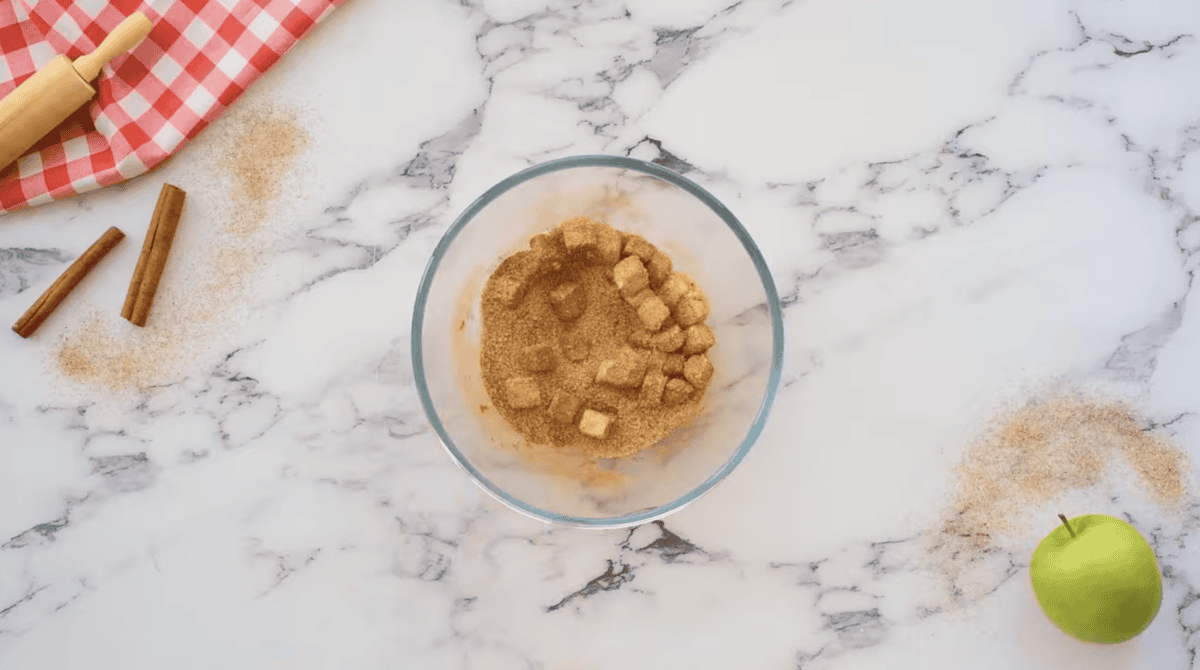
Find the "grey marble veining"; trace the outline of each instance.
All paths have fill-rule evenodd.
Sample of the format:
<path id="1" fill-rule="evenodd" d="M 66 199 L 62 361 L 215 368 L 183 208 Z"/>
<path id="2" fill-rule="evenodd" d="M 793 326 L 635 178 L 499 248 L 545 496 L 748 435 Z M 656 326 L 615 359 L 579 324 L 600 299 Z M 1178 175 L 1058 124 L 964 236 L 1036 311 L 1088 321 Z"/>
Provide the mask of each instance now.
<path id="1" fill-rule="evenodd" d="M 995 413 L 1057 388 L 1083 390 L 1132 404 L 1152 431 L 1200 459 L 1200 322 L 1191 301 L 1200 240 L 1200 12 L 1193 2 L 882 3 L 877 1 L 585 3 L 352 0 L 330 17 L 231 109 L 297 109 L 313 140 L 264 232 L 251 284 L 202 342 L 191 341 L 148 389 L 111 389 L 62 376 L 56 356 L 96 311 L 119 305 L 161 182 L 186 188 L 190 208 L 179 250 L 203 259 L 229 191 L 213 168 L 235 117 L 227 115 L 159 171 L 128 184 L 5 217 L 0 224 L 0 315 L 12 322 L 103 229 L 115 224 L 131 236 L 34 337 L 0 346 L 0 668 L 366 667 L 475 668 L 745 667 L 818 669 L 979 667 L 1200 668 L 1200 502 L 1167 512 L 1120 475 L 1070 499 L 1087 510 L 1129 518 L 1152 542 L 1164 573 L 1164 607 L 1144 635 L 1113 648 L 1079 644 L 1043 617 L 1027 583 L 1034 538 L 1009 538 L 984 556 L 955 602 L 929 556 L 965 448 Z M 411 305 L 428 256 L 456 215 L 499 179 L 547 159 L 585 153 L 637 156 L 688 175 L 735 211 L 762 249 L 783 299 L 788 348 L 777 405 L 757 447 L 725 483 L 678 515 L 630 530 L 591 533 L 538 525 L 496 504 L 447 459 L 419 408 L 409 356 Z"/>

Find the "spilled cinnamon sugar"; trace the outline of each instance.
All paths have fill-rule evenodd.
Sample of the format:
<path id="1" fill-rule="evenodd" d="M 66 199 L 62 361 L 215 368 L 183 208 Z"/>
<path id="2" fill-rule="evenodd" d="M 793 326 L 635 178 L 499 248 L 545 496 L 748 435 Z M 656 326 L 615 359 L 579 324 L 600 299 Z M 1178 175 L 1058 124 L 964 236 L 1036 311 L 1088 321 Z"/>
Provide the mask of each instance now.
<path id="1" fill-rule="evenodd" d="M 1068 496 L 1109 484 L 1122 466 L 1128 466 L 1149 498 L 1161 507 L 1170 508 L 1183 502 L 1188 494 L 1187 475 L 1191 464 L 1186 454 L 1164 438 L 1145 428 L 1130 408 L 1122 404 L 1090 400 L 1074 396 L 1059 396 L 1043 402 L 1033 403 L 995 421 L 970 448 L 955 471 L 956 483 L 953 500 L 937 530 L 929 535 L 931 555 L 955 604 L 972 600 L 995 588 L 999 565 L 987 566 L 1011 552 L 1017 561 L 1026 560 L 1036 542 L 1056 525 L 1054 517 L 1043 508 Z M 1066 510 L 1069 516 L 1094 513 L 1094 509 Z"/>
<path id="2" fill-rule="evenodd" d="M 51 351 L 51 362 L 60 374 L 76 382 L 111 391 L 135 390 L 168 381 L 221 343 L 226 342 L 244 319 L 243 311 L 252 297 L 253 280 L 282 231 L 277 229 L 289 182 L 311 138 L 302 118 L 293 110 L 261 103 L 234 106 L 199 139 L 213 148 L 212 153 L 193 158 L 196 170 L 179 181 L 197 194 L 189 199 L 187 216 L 196 219 L 195 224 L 182 227 L 154 303 L 154 316 L 144 329 L 132 329 L 118 319 L 121 304 L 108 308 L 95 306 L 67 331 Z M 212 197 L 213 190 L 190 185 L 227 177 L 220 199 Z M 146 211 L 143 217 L 148 224 L 151 212 Z"/>

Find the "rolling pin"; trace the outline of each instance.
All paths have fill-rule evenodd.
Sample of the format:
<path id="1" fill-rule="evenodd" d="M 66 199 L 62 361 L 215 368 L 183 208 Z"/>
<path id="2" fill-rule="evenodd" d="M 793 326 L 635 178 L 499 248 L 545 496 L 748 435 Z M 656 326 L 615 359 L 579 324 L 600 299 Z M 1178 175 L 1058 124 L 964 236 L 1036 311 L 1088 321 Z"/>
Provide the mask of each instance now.
<path id="1" fill-rule="evenodd" d="M 114 58 L 138 45 L 149 34 L 152 24 L 140 11 L 127 18 L 90 54 L 81 57 L 73 62 L 64 55 L 57 56 L 0 102 L 0 170 L 6 168 L 77 110 L 89 102 L 97 92 L 90 82 L 96 79 L 102 67 Z"/>

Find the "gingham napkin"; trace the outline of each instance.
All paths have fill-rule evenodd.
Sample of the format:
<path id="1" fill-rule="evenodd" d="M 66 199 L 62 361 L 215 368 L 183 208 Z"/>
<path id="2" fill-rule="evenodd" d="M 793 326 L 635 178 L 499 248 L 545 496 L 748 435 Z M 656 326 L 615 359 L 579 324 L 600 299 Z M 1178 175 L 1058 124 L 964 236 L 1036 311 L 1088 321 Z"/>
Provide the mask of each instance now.
<path id="1" fill-rule="evenodd" d="M 148 38 L 132 51 L 113 60 L 94 83 L 99 95 L 36 146 L 38 150 L 0 172 L 0 212 L 8 212 L 64 198 L 140 176 L 186 145 L 343 0 L 26 0 L 0 0 L 0 97 L 6 95 L 60 53 L 74 59 L 90 52 L 126 17 L 139 10 L 154 23 Z"/>

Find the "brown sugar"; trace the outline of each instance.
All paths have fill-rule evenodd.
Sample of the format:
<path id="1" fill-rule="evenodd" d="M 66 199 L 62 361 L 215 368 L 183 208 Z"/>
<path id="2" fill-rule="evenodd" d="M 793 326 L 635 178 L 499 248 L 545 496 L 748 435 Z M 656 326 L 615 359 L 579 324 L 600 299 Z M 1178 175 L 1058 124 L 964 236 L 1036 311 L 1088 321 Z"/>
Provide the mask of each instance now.
<path id="1" fill-rule="evenodd" d="M 707 300 L 689 277 L 670 272 L 671 261 L 648 241 L 581 216 L 532 238 L 529 249 L 506 257 L 488 279 L 482 294 L 482 331 L 480 358 L 483 385 L 499 414 L 532 444 L 581 447 L 584 453 L 601 458 L 625 457 L 651 446 L 701 411 L 703 396 L 713 371 L 708 358 L 700 355 L 688 370 L 679 350 L 688 341 L 684 329 L 660 292 L 656 292 L 643 258 L 650 260 L 661 290 L 678 291 L 672 302 L 686 305 L 685 320 L 690 327 L 707 317 Z M 700 338 L 706 349 L 716 341 Z M 689 371 L 694 384 L 682 380 Z"/>

